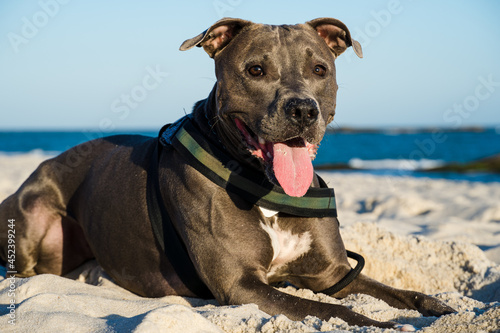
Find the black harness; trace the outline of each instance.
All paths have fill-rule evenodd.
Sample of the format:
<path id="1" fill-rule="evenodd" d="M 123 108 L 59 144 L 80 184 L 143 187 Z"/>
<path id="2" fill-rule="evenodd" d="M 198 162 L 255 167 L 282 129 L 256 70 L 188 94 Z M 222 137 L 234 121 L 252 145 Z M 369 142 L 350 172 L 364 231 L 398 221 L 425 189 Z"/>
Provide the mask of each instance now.
<path id="1" fill-rule="evenodd" d="M 166 125 L 160 131 L 147 173 L 147 204 L 149 216 L 155 236 L 160 246 L 167 256 L 177 274 L 188 289 L 196 295 L 205 298 L 213 298 L 212 293 L 199 277 L 183 241 L 174 226 L 170 218 L 160 191 L 158 172 L 158 165 L 163 147 L 172 147 L 193 167 L 213 182 L 230 192 L 238 195 L 250 202 L 267 209 L 304 217 L 336 217 L 337 213 L 334 192 L 318 175 L 321 188 L 310 188 L 303 197 L 290 197 L 281 188 L 270 183 L 265 175 L 244 167 L 207 139 L 190 119 L 189 114 L 173 124 Z M 319 292 L 332 295 L 344 288 L 360 273 L 364 265 L 363 257 L 347 250 L 347 255 L 357 261 L 357 265 L 342 279 L 333 286 Z"/>

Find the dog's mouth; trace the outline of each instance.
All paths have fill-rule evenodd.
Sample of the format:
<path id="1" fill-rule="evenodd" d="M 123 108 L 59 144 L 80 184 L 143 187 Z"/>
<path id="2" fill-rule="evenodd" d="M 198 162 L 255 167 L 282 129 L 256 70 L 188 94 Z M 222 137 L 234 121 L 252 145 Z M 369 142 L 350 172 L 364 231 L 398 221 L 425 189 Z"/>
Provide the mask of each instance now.
<path id="1" fill-rule="evenodd" d="M 265 165 L 268 172 L 271 172 L 275 179 L 288 195 L 296 197 L 300 197 L 304 195 L 310 187 L 314 174 L 312 162 L 316 156 L 318 145 L 309 143 L 304 138 L 298 137 L 281 142 L 270 142 L 255 134 L 244 122 L 237 118 L 234 118 L 235 123 L 242 135 L 245 143 L 250 153 L 261 161 Z"/>

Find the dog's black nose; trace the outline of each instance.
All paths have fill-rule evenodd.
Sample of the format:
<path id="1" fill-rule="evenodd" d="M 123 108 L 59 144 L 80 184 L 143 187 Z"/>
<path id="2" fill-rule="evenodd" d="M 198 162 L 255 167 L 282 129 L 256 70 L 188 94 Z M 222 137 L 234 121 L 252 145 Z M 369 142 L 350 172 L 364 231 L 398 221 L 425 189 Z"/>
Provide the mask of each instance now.
<path id="1" fill-rule="evenodd" d="M 291 98 L 286 102 L 285 107 L 285 114 L 288 119 L 292 124 L 302 126 L 309 126 L 317 120 L 319 112 L 317 104 L 314 100 L 310 99 Z"/>

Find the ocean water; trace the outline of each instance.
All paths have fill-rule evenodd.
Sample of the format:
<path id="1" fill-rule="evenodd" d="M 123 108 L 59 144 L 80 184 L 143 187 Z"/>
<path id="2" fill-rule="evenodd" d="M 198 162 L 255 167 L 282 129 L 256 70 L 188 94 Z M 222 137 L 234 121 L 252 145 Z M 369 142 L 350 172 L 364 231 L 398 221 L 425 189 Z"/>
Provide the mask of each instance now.
<path id="1" fill-rule="evenodd" d="M 452 163 L 465 163 L 495 155 L 500 153 L 500 131 L 496 129 L 477 129 L 455 131 L 451 130 L 347 130 L 343 129 L 331 130 L 326 133 L 319 149 L 317 157 L 313 163 L 316 166 L 340 169 L 347 167 L 358 171 L 376 174 L 447 178 L 481 181 L 500 181 L 500 175 L 467 173 L 467 174 L 423 172 L 428 169 Z M 0 131 L 0 155 L 12 155 L 36 152 L 41 154 L 54 155 L 80 143 L 103 136 L 102 133 L 85 131 L 59 132 L 12 132 Z M 158 131 L 125 131 L 115 134 L 138 134 L 150 136 L 156 136 Z"/>
<path id="2" fill-rule="evenodd" d="M 474 181 L 500 181 L 500 174 L 479 173 L 425 172 L 426 170 L 454 163 L 466 163 L 500 154 L 500 130 L 492 128 L 475 128 L 467 130 L 454 130 L 436 129 L 353 131 L 339 130 L 328 133 L 322 141 L 318 155 L 314 163 L 318 166 L 329 165 L 333 167 L 341 165 L 345 163 L 352 168 L 375 174 L 410 176 L 469 180 Z"/>

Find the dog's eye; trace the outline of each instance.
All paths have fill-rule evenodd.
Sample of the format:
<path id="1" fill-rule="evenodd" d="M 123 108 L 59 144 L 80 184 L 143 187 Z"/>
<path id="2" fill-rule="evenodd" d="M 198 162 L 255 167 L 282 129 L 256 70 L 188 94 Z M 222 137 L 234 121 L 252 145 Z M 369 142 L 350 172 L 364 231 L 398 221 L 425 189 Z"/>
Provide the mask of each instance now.
<path id="1" fill-rule="evenodd" d="M 321 76 L 324 76 L 326 73 L 326 68 L 324 66 L 320 65 L 316 65 L 314 68 L 314 74 Z"/>
<path id="2" fill-rule="evenodd" d="M 253 66 L 248 69 L 249 74 L 256 77 L 259 76 L 263 76 L 264 74 L 264 72 L 261 66 L 257 65 L 255 66 Z"/>

